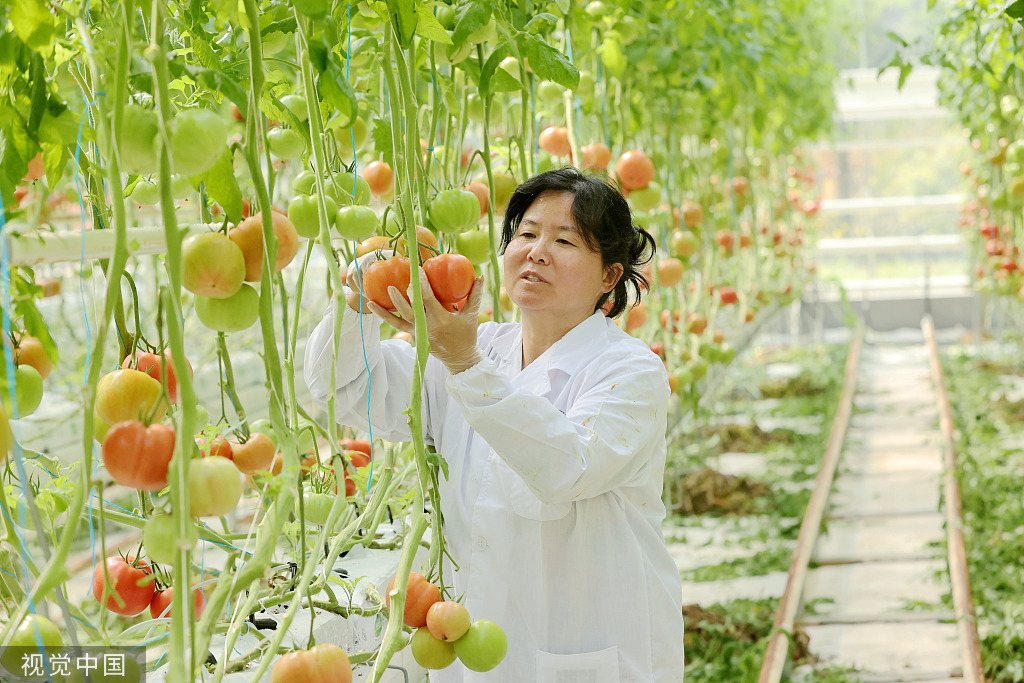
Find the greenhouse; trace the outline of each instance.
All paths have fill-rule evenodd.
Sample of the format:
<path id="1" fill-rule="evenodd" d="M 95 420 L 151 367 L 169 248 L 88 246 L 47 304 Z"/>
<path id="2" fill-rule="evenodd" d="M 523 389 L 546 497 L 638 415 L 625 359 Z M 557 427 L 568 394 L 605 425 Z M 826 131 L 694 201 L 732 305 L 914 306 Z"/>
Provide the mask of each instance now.
<path id="1" fill-rule="evenodd" d="M 1024 683 L 1024 278 L 1024 2 L 775 0 L 152 0 L 0 0 L 0 339 L 0 682 L 671 683 Z"/>

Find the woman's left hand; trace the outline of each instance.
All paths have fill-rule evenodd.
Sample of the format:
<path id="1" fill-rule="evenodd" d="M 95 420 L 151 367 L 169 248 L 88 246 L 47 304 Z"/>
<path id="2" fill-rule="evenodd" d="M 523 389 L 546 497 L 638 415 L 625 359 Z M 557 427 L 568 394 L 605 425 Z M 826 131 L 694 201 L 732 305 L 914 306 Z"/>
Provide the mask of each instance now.
<path id="1" fill-rule="evenodd" d="M 456 312 L 450 312 L 436 299 L 424 270 L 419 269 L 420 284 L 425 313 L 427 333 L 431 354 L 440 360 L 453 375 L 474 366 L 484 356 L 477 345 L 477 331 L 479 324 L 479 312 L 483 296 L 483 276 L 476 278 L 464 307 Z M 396 310 L 390 317 L 389 323 L 400 330 L 413 334 L 415 329 L 414 315 L 412 306 L 395 287 L 389 287 L 389 294 Z"/>

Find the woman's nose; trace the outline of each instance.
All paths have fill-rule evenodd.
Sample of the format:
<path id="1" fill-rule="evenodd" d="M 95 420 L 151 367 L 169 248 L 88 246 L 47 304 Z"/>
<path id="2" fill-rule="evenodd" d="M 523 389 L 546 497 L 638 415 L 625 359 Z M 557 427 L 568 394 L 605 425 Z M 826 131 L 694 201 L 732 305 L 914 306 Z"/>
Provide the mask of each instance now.
<path id="1" fill-rule="evenodd" d="M 548 246 L 544 240 L 537 240 L 530 248 L 527 255 L 528 260 L 532 262 L 547 263 L 549 258 Z"/>

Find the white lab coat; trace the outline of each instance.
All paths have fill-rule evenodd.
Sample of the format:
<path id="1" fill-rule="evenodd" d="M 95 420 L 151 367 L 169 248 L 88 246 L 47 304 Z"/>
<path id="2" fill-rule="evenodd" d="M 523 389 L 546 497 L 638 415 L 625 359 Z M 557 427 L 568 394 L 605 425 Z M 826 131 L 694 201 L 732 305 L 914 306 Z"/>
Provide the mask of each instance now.
<path id="1" fill-rule="evenodd" d="M 477 335 L 486 360 L 454 377 L 431 355 L 423 383 L 425 437 L 448 462 L 450 479 L 441 479 L 441 500 L 450 551 L 460 566 L 453 579 L 450 562 L 443 569 L 474 619 L 491 619 L 503 628 L 510 642 L 505 660 L 489 673 L 474 673 L 458 663 L 430 674 L 432 683 L 558 683 L 677 683 L 683 679 L 683 629 L 680 574 L 665 545 L 661 526 L 666 512 L 661 499 L 666 452 L 666 412 L 669 390 L 665 367 L 644 343 L 625 333 L 599 311 L 564 336 L 523 370 L 520 324 L 483 323 Z M 367 431 L 367 389 L 374 436 L 397 442 L 412 439 L 404 414 L 411 391 L 414 350 L 405 340 L 380 340 L 379 319 L 346 309 L 339 344 L 335 405 L 338 422 Z M 315 401 L 327 402 L 334 313 L 333 303 L 306 345 L 305 380 Z"/>

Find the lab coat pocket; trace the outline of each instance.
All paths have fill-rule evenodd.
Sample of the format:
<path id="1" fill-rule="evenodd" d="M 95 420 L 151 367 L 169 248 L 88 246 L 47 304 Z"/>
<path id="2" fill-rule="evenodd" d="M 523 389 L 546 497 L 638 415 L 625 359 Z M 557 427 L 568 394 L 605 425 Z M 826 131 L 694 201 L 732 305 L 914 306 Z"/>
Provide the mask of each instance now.
<path id="1" fill-rule="evenodd" d="M 617 648 L 614 646 L 603 650 L 594 652 L 568 655 L 558 655 L 541 651 L 537 651 L 537 661 L 538 683 L 620 683 Z"/>
<path id="2" fill-rule="evenodd" d="M 509 492 L 512 508 L 519 516 L 536 521 L 547 521 L 560 519 L 568 513 L 571 507 L 572 503 L 546 503 L 540 500 L 529 486 L 516 474 L 511 474 Z"/>

